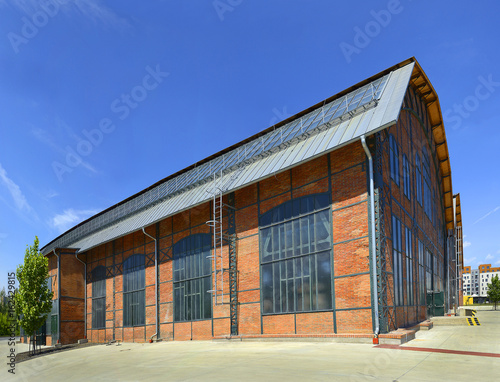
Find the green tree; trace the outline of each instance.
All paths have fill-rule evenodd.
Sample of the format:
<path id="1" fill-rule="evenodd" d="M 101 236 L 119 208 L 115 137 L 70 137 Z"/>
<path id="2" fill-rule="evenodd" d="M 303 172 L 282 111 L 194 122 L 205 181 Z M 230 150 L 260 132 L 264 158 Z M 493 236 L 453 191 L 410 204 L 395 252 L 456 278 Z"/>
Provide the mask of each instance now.
<path id="1" fill-rule="evenodd" d="M 488 298 L 490 302 L 494 303 L 495 311 L 497 308 L 497 304 L 500 300 L 500 281 L 498 275 L 496 275 L 491 279 L 491 283 L 488 284 L 488 293 L 487 291 Z"/>
<path id="2" fill-rule="evenodd" d="M 8 311 L 8 307 L 6 301 L 7 300 L 5 288 L 4 286 L 0 292 L 0 313 L 5 313 Z"/>
<path id="3" fill-rule="evenodd" d="M 35 237 L 33 246 L 27 246 L 24 259 L 24 264 L 18 266 L 16 274 L 19 283 L 18 290 L 14 297 L 15 301 L 16 316 L 20 317 L 19 322 L 27 335 L 32 336 L 45 322 L 48 314 L 51 310 L 53 294 L 48 287 L 48 259 L 39 252 L 39 242 L 38 237 Z"/>

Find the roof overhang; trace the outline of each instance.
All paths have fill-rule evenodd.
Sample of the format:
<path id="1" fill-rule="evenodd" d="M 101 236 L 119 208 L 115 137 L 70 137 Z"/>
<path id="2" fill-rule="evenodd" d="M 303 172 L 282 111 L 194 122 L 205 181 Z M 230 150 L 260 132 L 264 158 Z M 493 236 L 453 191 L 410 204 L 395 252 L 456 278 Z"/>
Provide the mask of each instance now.
<path id="1" fill-rule="evenodd" d="M 444 197 L 444 208 L 445 220 L 447 229 L 454 229 L 454 223 L 453 196 L 452 186 L 451 168 L 444 125 L 439 100 L 437 94 L 428 78 L 414 57 L 409 59 L 415 63 L 411 77 L 410 82 L 416 91 L 424 101 L 427 107 L 438 160 L 438 166 L 441 176 L 441 185 Z"/>

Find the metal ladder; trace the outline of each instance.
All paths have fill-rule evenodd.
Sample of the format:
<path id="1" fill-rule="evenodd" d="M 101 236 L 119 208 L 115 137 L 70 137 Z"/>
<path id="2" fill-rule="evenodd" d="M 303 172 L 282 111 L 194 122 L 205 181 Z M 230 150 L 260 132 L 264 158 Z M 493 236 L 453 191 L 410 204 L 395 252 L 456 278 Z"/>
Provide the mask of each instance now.
<path id="1" fill-rule="evenodd" d="M 213 294 L 215 305 L 222 305 L 231 301 L 224 301 L 225 294 L 224 291 L 224 272 L 232 270 L 228 268 L 224 268 L 223 259 L 223 248 L 224 244 L 230 245 L 235 240 L 234 235 L 230 235 L 224 227 L 223 220 L 225 216 L 224 211 L 233 210 L 235 208 L 223 202 L 224 185 L 221 186 L 217 184 L 217 178 L 214 173 L 214 187 L 206 191 L 212 194 L 213 212 L 212 219 L 206 222 L 213 230 L 213 254 L 207 258 L 212 259 L 213 290 L 206 291 Z M 229 181 L 233 180 L 238 176 L 241 171 L 237 171 L 230 179 Z M 219 178 L 222 183 L 222 170 Z"/>
<path id="2" fill-rule="evenodd" d="M 223 194 L 222 189 L 217 186 L 211 191 L 207 190 L 213 194 L 213 218 L 205 223 L 213 228 L 213 254 L 207 257 L 212 259 L 213 289 L 208 291 L 208 292 L 213 294 L 215 305 L 219 305 L 224 303 L 224 278 L 223 255 L 222 251 L 223 247 Z M 214 183 L 215 181 L 215 175 L 214 177 Z"/>

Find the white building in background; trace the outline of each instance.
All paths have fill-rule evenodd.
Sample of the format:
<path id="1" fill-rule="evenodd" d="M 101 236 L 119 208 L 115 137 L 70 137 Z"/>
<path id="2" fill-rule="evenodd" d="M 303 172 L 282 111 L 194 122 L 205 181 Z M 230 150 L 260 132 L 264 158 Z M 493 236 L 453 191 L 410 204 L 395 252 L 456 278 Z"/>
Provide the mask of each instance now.
<path id="1" fill-rule="evenodd" d="M 500 278 L 500 267 L 491 267 L 491 264 L 481 264 L 478 268 L 472 270 L 470 266 L 465 266 L 463 273 L 463 295 L 468 296 L 482 298 L 487 298 L 488 284 L 491 283 L 492 278 L 496 275 Z"/>

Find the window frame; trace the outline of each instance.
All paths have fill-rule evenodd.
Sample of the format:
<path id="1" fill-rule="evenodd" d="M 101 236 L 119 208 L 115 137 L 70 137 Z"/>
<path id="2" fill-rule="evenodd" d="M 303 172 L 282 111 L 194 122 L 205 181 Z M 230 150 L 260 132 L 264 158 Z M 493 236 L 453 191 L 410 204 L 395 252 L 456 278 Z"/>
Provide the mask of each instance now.
<path id="1" fill-rule="evenodd" d="M 414 274 L 413 272 L 414 268 L 413 247 L 412 249 L 413 243 L 413 238 L 412 231 L 405 225 L 405 240 L 406 260 L 406 264 L 407 294 L 407 305 L 411 306 L 415 305 L 414 292 Z"/>
<path id="2" fill-rule="evenodd" d="M 424 211 L 427 216 L 432 223 L 433 220 L 433 192 L 431 187 L 432 181 L 431 183 L 431 179 L 430 158 L 429 153 L 425 146 L 422 149 L 422 163 L 423 185 L 423 193 Z"/>
<path id="3" fill-rule="evenodd" d="M 329 193 L 319 193 L 292 199 L 272 208 L 259 217 L 259 249 L 261 281 L 261 311 L 263 316 L 270 315 L 289 314 L 328 311 L 333 311 L 333 261 L 332 254 L 333 248 L 331 202 Z M 314 234 L 314 240 L 302 241 L 307 232 L 307 238 Z M 263 246 L 272 246 L 272 251 L 267 250 Z M 303 293 L 309 289 L 309 296 Z M 326 236 L 320 238 L 321 233 Z M 308 230 L 303 230 L 306 225 Z"/>
<path id="4" fill-rule="evenodd" d="M 395 138 L 393 134 L 389 134 L 390 156 L 390 174 L 391 180 L 392 178 L 399 187 L 400 184 L 399 161 L 399 150 L 396 139 Z"/>
<path id="5" fill-rule="evenodd" d="M 95 267 L 92 271 L 92 329 L 101 329 L 105 328 L 106 324 L 106 267 L 102 265 Z"/>
<path id="6" fill-rule="evenodd" d="M 403 279 L 404 275 L 403 270 L 402 239 L 402 235 L 401 222 L 399 218 L 392 214 L 392 233 L 393 255 L 393 268 L 392 266 L 393 274 L 394 298 L 394 302 L 395 306 L 404 306 L 404 294 L 403 292 L 404 288 Z"/>
<path id="7" fill-rule="evenodd" d="M 213 318 L 212 297 L 213 282 L 212 275 L 213 273 L 211 260 L 213 248 L 212 241 L 213 236 L 209 233 L 200 233 L 190 235 L 181 239 L 174 244 L 172 249 L 173 257 L 172 271 L 173 287 L 173 308 L 174 312 L 173 317 L 173 322 L 187 322 L 205 320 L 209 320 Z M 201 246 L 196 246 L 196 244 L 201 244 Z M 196 313 L 199 308 L 199 314 Z M 187 308 L 189 303 L 190 309 Z"/>
<path id="8" fill-rule="evenodd" d="M 410 164 L 406 155 L 407 154 L 403 154 L 403 183 L 404 195 L 408 198 L 406 199 L 411 200 L 411 173 Z"/>
<path id="9" fill-rule="evenodd" d="M 145 321 L 145 254 L 133 254 L 126 259 L 123 263 L 123 327 L 130 327 L 145 326 Z M 138 320 L 135 319 L 137 315 Z"/>
<path id="10" fill-rule="evenodd" d="M 421 167 L 422 165 L 420 157 L 418 153 L 416 153 L 415 156 L 415 172 L 416 198 L 419 205 L 421 206 L 423 205 L 422 194 L 422 181 L 423 183 L 422 174 L 422 169 Z"/>

